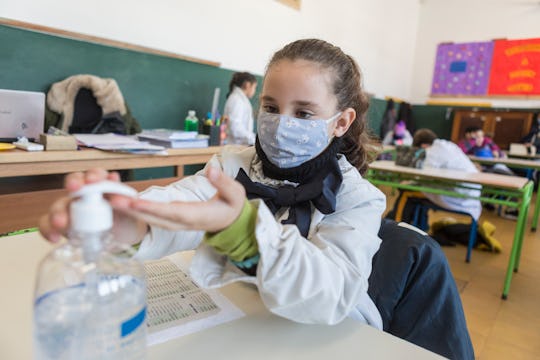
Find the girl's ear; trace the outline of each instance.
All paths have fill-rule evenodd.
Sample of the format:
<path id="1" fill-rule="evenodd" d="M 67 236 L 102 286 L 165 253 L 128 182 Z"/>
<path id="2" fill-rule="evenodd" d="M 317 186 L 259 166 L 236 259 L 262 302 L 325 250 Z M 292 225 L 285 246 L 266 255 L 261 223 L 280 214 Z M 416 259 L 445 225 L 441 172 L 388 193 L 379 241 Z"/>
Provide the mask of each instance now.
<path id="1" fill-rule="evenodd" d="M 353 122 L 356 118 L 356 111 L 352 108 L 348 108 L 343 111 L 339 117 L 336 122 L 336 125 L 333 132 L 334 136 L 339 137 L 343 136 L 347 131 Z"/>

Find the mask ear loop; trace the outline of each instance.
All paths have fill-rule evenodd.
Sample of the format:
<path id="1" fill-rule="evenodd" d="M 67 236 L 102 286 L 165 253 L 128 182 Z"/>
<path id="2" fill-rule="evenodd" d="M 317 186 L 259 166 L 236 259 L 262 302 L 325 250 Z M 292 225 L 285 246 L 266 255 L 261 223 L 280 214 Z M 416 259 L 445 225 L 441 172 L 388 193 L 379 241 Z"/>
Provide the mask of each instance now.
<path id="1" fill-rule="evenodd" d="M 339 117 L 342 113 L 343 112 L 339 112 L 333 116 L 325 121 L 326 125 L 328 126 L 334 121 L 339 118 Z M 335 137 L 335 134 L 334 136 L 333 132 L 331 136 L 329 136 L 328 143 L 329 144 L 332 142 Z"/>

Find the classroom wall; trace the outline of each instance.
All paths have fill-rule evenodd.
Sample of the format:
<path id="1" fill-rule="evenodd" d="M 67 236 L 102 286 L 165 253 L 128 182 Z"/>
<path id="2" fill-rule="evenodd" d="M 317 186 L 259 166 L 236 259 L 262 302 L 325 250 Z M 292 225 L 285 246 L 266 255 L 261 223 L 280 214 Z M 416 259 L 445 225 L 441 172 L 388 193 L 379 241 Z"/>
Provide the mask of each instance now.
<path id="1" fill-rule="evenodd" d="M 540 37 L 540 2 L 533 0 L 431 0 L 420 0 L 418 32 L 413 70 L 413 76 L 414 80 L 411 84 L 411 101 L 418 104 L 423 103 L 428 99 L 430 92 L 437 45 L 442 42 L 462 42 L 487 41 L 498 38 L 517 39 Z M 489 102 L 495 107 L 540 108 L 540 99 L 520 99 L 516 100 L 495 98 L 463 98 L 458 100 L 469 102 Z M 456 101 L 455 97 L 451 99 L 437 98 L 437 100 L 449 100 Z"/>
<path id="2" fill-rule="evenodd" d="M 95 0 L 91 2 L 79 2 L 68 0 L 2 0 L 0 4 L 0 17 L 28 22 L 135 44 L 218 62 L 226 69 L 251 71 L 262 76 L 266 63 L 273 52 L 292 40 L 305 37 L 319 37 L 339 45 L 359 62 L 364 74 L 364 85 L 369 92 L 379 98 L 390 95 L 408 99 L 412 88 L 412 71 L 420 3 L 416 0 L 336 0 L 332 1 L 302 0 L 300 12 L 273 0 L 230 0 L 226 1 L 204 0 L 155 0 L 151 1 L 105 0 Z"/>

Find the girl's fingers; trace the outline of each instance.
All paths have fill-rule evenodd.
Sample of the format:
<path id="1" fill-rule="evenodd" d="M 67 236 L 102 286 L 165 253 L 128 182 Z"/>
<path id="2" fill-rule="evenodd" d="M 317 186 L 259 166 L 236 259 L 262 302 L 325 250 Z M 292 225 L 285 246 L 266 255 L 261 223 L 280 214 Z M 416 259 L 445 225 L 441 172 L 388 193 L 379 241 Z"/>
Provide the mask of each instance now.
<path id="1" fill-rule="evenodd" d="M 50 209 L 49 214 L 45 215 L 40 219 L 39 230 L 43 236 L 52 242 L 57 242 L 67 230 L 69 225 L 69 217 L 68 213 L 69 209 L 69 204 L 71 200 L 69 197 L 65 197 L 54 202 Z"/>
<path id="2" fill-rule="evenodd" d="M 215 167 L 209 167 L 206 173 L 207 177 L 212 185 L 217 189 L 217 195 L 223 200 L 227 203 L 232 205 L 236 208 L 238 204 L 243 204 L 245 197 L 245 191 L 242 185 L 230 177 L 225 174 L 219 169 Z"/>
<path id="3" fill-rule="evenodd" d="M 93 183 L 105 180 L 120 181 L 120 175 L 116 172 L 109 172 L 104 169 L 100 168 L 89 169 L 86 173 L 81 172 L 77 172 L 69 174 L 65 177 L 64 185 L 67 190 L 71 192 L 79 190 L 83 186 L 88 183 Z"/>

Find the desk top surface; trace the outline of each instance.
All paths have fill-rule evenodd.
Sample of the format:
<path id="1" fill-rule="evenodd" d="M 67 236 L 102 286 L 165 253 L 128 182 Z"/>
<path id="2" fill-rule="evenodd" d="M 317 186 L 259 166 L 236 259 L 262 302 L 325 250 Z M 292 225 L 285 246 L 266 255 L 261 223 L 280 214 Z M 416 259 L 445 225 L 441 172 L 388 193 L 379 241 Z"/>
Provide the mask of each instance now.
<path id="1" fill-rule="evenodd" d="M 89 160 L 112 159 L 145 158 L 159 158 L 165 156 L 184 156 L 205 155 L 218 153 L 223 148 L 218 146 L 211 146 L 213 147 L 197 148 L 167 149 L 167 155 L 137 154 L 133 154 L 118 152 L 111 152 L 88 148 L 82 148 L 81 150 L 59 151 L 35 151 L 31 152 L 18 149 L 6 151 L 0 151 L 0 163 L 4 164 L 17 163 L 29 163 L 55 161 L 72 161 Z"/>
<path id="2" fill-rule="evenodd" d="M 468 156 L 471 160 L 471 161 L 480 163 L 485 164 L 502 164 L 510 166 L 523 167 L 527 167 L 536 169 L 540 168 L 540 163 L 539 158 L 527 158 L 488 158 L 472 156 Z"/>
<path id="3" fill-rule="evenodd" d="M 429 359 L 440 358 L 435 354 L 395 337 L 348 318 L 336 326 L 298 324 L 276 316 L 268 312 L 262 303 L 255 288 L 241 283 L 234 283 L 219 290 L 246 313 L 245 317 L 199 332 L 181 337 L 149 348 L 148 359 L 166 359 L 175 358 L 198 359 L 309 359 L 309 360 L 338 358 L 343 359 L 393 359 L 400 358 Z M 35 274 L 38 263 L 52 247 L 35 232 L 19 235 L 0 238 L 0 275 L 3 293 L 10 296 L 0 296 L 0 306 L 3 310 L 4 326 L 0 327 L 0 359 L 30 359 L 32 355 L 32 303 Z"/>
<path id="4" fill-rule="evenodd" d="M 472 183 L 487 186 L 492 186 L 511 189 L 521 189 L 530 181 L 526 178 L 520 177 L 478 172 L 476 173 L 445 169 L 426 168 L 420 169 L 396 165 L 394 161 L 388 160 L 379 160 L 373 162 L 369 165 L 370 169 L 412 175 L 426 178 Z"/>

